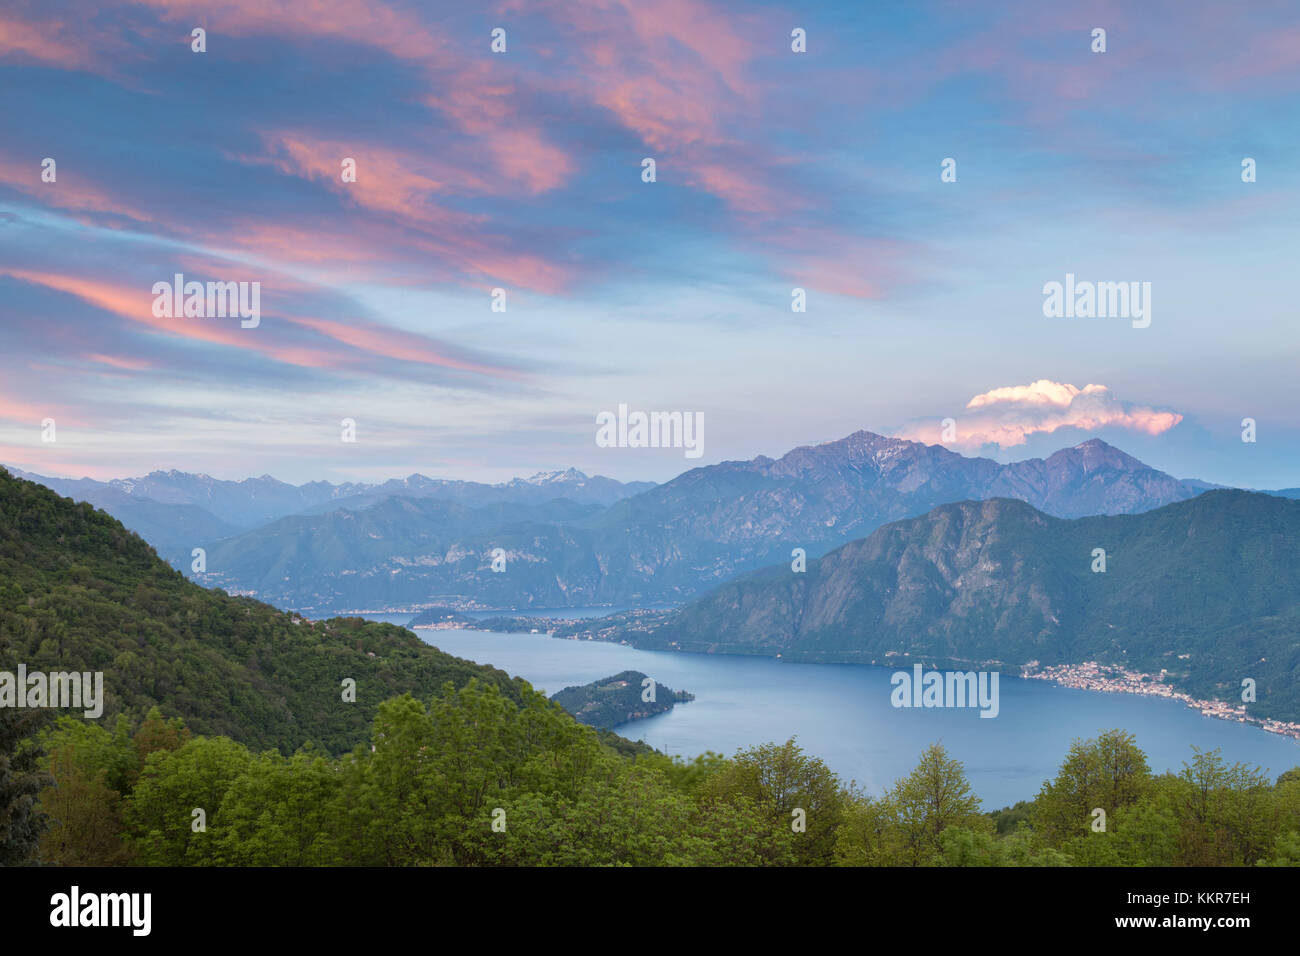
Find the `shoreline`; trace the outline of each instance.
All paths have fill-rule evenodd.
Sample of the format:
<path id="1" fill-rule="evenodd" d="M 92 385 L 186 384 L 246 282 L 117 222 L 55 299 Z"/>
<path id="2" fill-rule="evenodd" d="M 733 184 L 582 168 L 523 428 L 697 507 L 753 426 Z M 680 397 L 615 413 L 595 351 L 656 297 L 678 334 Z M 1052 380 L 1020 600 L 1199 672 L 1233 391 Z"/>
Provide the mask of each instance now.
<path id="1" fill-rule="evenodd" d="M 1021 668 L 1021 678 L 1047 680 L 1061 686 L 1110 693 L 1126 693 L 1175 699 L 1200 712 L 1203 716 L 1256 726 L 1268 732 L 1300 740 L 1300 723 L 1253 716 L 1247 713 L 1245 705 L 1234 706 L 1224 701 L 1197 699 L 1165 682 L 1166 670 L 1156 674 L 1128 671 L 1117 665 L 1107 665 L 1092 661 L 1076 664 L 1040 666 L 1037 661 L 1030 661 Z"/>

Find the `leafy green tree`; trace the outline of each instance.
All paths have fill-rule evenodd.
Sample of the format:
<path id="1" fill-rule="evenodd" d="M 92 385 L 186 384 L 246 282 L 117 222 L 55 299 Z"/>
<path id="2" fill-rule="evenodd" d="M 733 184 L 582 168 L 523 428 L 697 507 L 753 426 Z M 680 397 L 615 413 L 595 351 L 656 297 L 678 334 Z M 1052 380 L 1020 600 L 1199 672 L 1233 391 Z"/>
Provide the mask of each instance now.
<path id="1" fill-rule="evenodd" d="M 331 805 L 338 791 L 339 774 L 324 757 L 307 749 L 288 759 L 273 751 L 257 756 L 233 782 L 222 799 L 217 835 L 219 861 L 224 865 L 245 866 L 319 866 L 340 863 L 331 829 Z"/>
<path id="2" fill-rule="evenodd" d="M 49 864 L 90 866 L 119 865 L 131 859 L 123 840 L 122 797 L 135 773 L 135 755 L 124 716 L 120 716 L 112 732 L 99 725 L 63 715 L 40 736 L 47 755 L 42 762 L 54 783 L 42 793 L 41 806 L 51 822 L 41 841 L 41 858 Z"/>
<path id="3" fill-rule="evenodd" d="M 1180 864 L 1180 828 L 1175 797 L 1178 783 L 1166 774 L 1153 779 L 1144 797 L 1132 806 L 1121 808 L 1109 817 L 1108 826 L 1115 838 L 1115 844 L 1120 864 L 1137 866 L 1172 866 Z"/>
<path id="4" fill-rule="evenodd" d="M 750 798 L 734 794 L 727 803 L 713 802 L 696 803 L 689 829 L 683 835 L 681 856 L 674 855 L 668 862 L 695 866 L 793 866 L 798 864 L 798 842 L 805 834 L 796 834 L 788 826 L 770 829 L 762 811 Z"/>
<path id="5" fill-rule="evenodd" d="M 806 832 L 795 833 L 794 850 L 797 862 L 802 865 L 830 864 L 834 858 L 837 831 L 843 819 L 848 796 L 838 777 L 819 759 L 805 754 L 792 738 L 781 744 L 769 743 L 743 751 L 709 778 L 703 788 L 703 800 L 734 803 L 741 797 L 748 799 L 766 821 L 773 836 L 794 831 L 795 811 L 802 811 Z"/>
<path id="6" fill-rule="evenodd" d="M 150 754 L 160 751 L 175 751 L 193 737 L 182 718 L 165 719 L 157 706 L 150 708 L 143 721 L 132 737 L 135 754 L 135 764 L 125 783 L 124 790 L 133 787 Z"/>
<path id="7" fill-rule="evenodd" d="M 1278 834 L 1270 855 L 1259 861 L 1259 865 L 1264 866 L 1289 867 L 1300 867 L 1300 832 L 1294 831 Z"/>
<path id="8" fill-rule="evenodd" d="M 1282 773 L 1278 778 L 1275 785 L 1279 787 L 1289 783 L 1300 783 L 1300 767 L 1294 767 Z"/>
<path id="9" fill-rule="evenodd" d="M 42 834 L 49 821 L 38 805 L 38 795 L 51 781 L 49 775 L 40 769 L 39 764 L 42 754 L 39 746 L 31 739 L 44 723 L 46 716 L 43 710 L 0 708 L 0 866 L 9 866 L 32 862 L 36 856 Z"/>
<path id="10" fill-rule="evenodd" d="M 843 820 L 836 836 L 835 861 L 838 866 L 884 866 L 893 865 L 902 858 L 901 840 L 897 828 L 897 810 L 889 796 L 880 799 L 860 796 L 847 802 Z"/>
<path id="11" fill-rule="evenodd" d="M 348 814 L 357 831 L 353 839 L 365 849 L 365 855 L 386 865 L 409 865 L 430 854 L 437 814 L 441 814 L 429 781 L 433 752 L 432 723 L 425 707 L 408 694 L 380 703 L 374 724 L 371 754 L 361 753 L 358 775 L 350 775 L 342 791 Z"/>
<path id="12" fill-rule="evenodd" d="M 691 818 L 688 799 L 668 786 L 660 773 L 652 768 L 633 765 L 597 777 L 575 797 L 528 792 L 503 800 L 506 828 L 503 832 L 490 831 L 490 816 L 485 812 L 476 830 L 483 835 L 481 852 L 488 861 L 518 865 L 604 865 L 659 866 L 676 862 Z"/>
<path id="13" fill-rule="evenodd" d="M 209 738 L 200 737 L 191 740 L 175 751 L 159 750 L 149 756 L 128 802 L 125 814 L 128 826 L 128 842 L 147 865 L 208 865 L 218 862 L 217 839 L 222 804 L 227 792 L 252 761 L 252 755 L 241 745 L 225 737 Z M 204 811 L 206 830 L 195 828 L 195 808 Z"/>
<path id="14" fill-rule="evenodd" d="M 901 864 L 911 866 L 934 865 L 942 859 L 941 835 L 948 827 L 962 827 L 978 832 L 992 831 L 992 822 L 980 812 L 980 799 L 972 793 L 960 762 L 950 757 L 941 745 L 933 744 L 924 751 L 916 769 L 897 783 L 889 793 L 887 803 L 893 811 L 893 825 L 900 839 Z"/>
<path id="15" fill-rule="evenodd" d="M 730 761 L 725 755 L 712 751 L 708 751 L 693 758 L 669 757 L 657 752 L 639 756 L 638 761 L 651 764 L 661 770 L 671 785 L 679 791 L 690 794 L 698 794 L 709 779 L 726 768 Z"/>
<path id="16" fill-rule="evenodd" d="M 1050 866 L 1057 867 L 1070 865 L 1070 857 L 1051 848 L 1037 846 L 1031 831 L 1022 830 L 1002 839 L 989 830 L 973 830 L 963 827 L 947 827 L 940 836 L 940 865 L 957 867 Z"/>
<path id="17" fill-rule="evenodd" d="M 1202 866 L 1252 865 L 1270 850 L 1273 842 L 1269 829 L 1274 794 L 1267 778 L 1257 769 L 1241 764 L 1227 765 L 1218 750 L 1206 752 L 1193 748 L 1194 756 L 1178 776 L 1174 799 L 1180 825 L 1180 862 L 1185 865 Z"/>
<path id="18" fill-rule="evenodd" d="M 1144 793 L 1150 782 L 1150 773 L 1145 754 L 1137 747 L 1133 734 L 1120 730 L 1108 730 L 1089 740 L 1075 740 L 1054 781 L 1045 783 L 1036 801 L 1032 817 L 1034 826 L 1049 845 L 1058 846 L 1091 832 L 1095 809 L 1101 809 L 1111 818 L 1119 809 L 1133 805 Z"/>

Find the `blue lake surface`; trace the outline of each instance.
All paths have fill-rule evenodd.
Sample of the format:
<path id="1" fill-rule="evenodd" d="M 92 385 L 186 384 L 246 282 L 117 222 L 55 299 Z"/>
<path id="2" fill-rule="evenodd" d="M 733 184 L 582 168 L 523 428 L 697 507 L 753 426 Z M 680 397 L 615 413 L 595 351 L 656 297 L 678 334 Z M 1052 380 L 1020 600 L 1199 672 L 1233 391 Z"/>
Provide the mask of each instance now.
<path id="1" fill-rule="evenodd" d="M 416 635 L 450 654 L 500 668 L 549 694 L 626 670 L 637 670 L 672 688 L 690 691 L 697 698 L 660 715 L 614 728 L 620 735 L 647 743 L 667 753 L 689 757 L 710 750 L 729 754 L 753 745 L 795 737 L 804 750 L 819 757 L 844 778 L 877 795 L 913 769 L 924 747 L 939 741 L 964 765 L 968 779 L 989 810 L 1034 797 L 1044 781 L 1054 776 L 1074 739 L 1118 727 L 1134 733 L 1154 772 L 1179 769 L 1192 755 L 1192 744 L 1204 750 L 1219 748 L 1226 760 L 1265 768 L 1271 777 L 1300 764 L 1300 742 L 1247 725 L 1205 717 L 1175 700 L 1087 691 L 1005 676 L 1000 677 L 1000 712 L 996 718 L 981 718 L 976 708 L 894 708 L 890 702 L 892 668 L 852 665 L 791 663 L 774 659 L 642 650 L 611 643 L 555 639 L 542 634 L 511 634 L 469 630 L 415 630 Z M 410 614 L 366 614 L 367 618 L 405 625 Z"/>

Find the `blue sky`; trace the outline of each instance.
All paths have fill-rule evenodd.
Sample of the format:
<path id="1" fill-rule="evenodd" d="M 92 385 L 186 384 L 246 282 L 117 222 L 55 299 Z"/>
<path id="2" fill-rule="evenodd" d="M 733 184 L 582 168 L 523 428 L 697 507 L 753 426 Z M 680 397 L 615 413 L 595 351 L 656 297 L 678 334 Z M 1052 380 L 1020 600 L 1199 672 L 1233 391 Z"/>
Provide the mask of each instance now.
<path id="1" fill-rule="evenodd" d="M 267 472 L 290 481 L 376 479 L 413 473 L 494 480 L 568 465 L 621 478 L 667 479 L 689 466 L 782 451 L 864 429 L 937 442 L 943 418 L 956 420 L 955 450 L 1013 460 L 1099 436 L 1172 474 L 1263 488 L 1300 485 L 1299 342 L 1293 285 L 1300 186 L 1300 9 L 1294 4 L 1149 3 L 794 5 L 679 0 L 465 4 L 148 0 L 137 3 L 9 3 L 0 15 L 0 295 L 0 461 L 45 474 L 108 477 L 176 467 L 231 478 Z M 706 420 L 704 457 L 688 461 L 679 449 L 597 448 L 594 416 L 624 403 L 635 409 L 700 412 Z M 1125 318 L 1044 318 L 1042 287 L 1069 272 L 1083 280 L 1151 282 L 1151 326 L 1136 329 Z M 262 316 L 256 329 L 228 317 L 155 317 L 151 287 L 180 271 L 190 280 L 260 282 Z M 340 442 L 341 419 L 357 421 L 357 442 Z M 792 288 L 806 289 L 807 312 L 790 311 Z M 807 53 L 791 51 L 793 28 L 807 31 Z M 1257 420 L 1257 442 L 1240 441 L 1245 417 Z M 1242 182 L 1242 158 L 1256 160 L 1257 182 Z M 642 182 L 643 158 L 656 159 L 657 182 Z M 342 158 L 356 159 L 356 182 L 341 180 Z M 192 28 L 206 29 L 206 52 L 192 51 Z M 494 27 L 506 30 L 505 53 L 490 50 Z M 956 182 L 940 180 L 944 158 L 956 159 Z M 491 311 L 494 288 L 506 290 L 506 312 Z M 1106 52 L 1091 52 L 1096 27 L 1106 29 Z M 56 160 L 56 181 L 42 181 L 44 158 Z M 56 441 L 42 441 L 44 419 L 56 421 Z"/>

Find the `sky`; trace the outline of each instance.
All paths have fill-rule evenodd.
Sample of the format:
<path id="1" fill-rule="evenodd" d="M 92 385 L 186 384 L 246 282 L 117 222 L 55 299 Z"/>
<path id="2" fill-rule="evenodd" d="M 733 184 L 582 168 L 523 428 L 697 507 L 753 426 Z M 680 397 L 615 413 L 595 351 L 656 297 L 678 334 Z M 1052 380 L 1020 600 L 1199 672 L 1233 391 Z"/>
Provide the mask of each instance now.
<path id="1" fill-rule="evenodd" d="M 1261 2 L 797 4 L 695 0 L 509 0 L 477 4 L 307 0 L 7 1 L 0 16 L 0 462 L 45 475 L 108 478 L 176 468 L 230 479 L 269 473 L 284 480 L 378 480 L 411 474 L 493 481 L 571 466 L 622 479 L 666 480 L 691 467 L 782 452 L 865 429 L 1006 460 L 1037 456 L 1098 436 L 1170 474 L 1256 488 L 1300 486 L 1300 327 L 1295 288 L 1300 201 L 1300 4 Z M 619 407 L 703 416 L 703 450 L 598 446 L 596 416 Z M 1044 315 L 1045 287 L 1068 277 L 1148 288 L 1146 318 Z M 259 317 L 161 314 L 154 287 L 155 283 L 258 282 Z"/>

